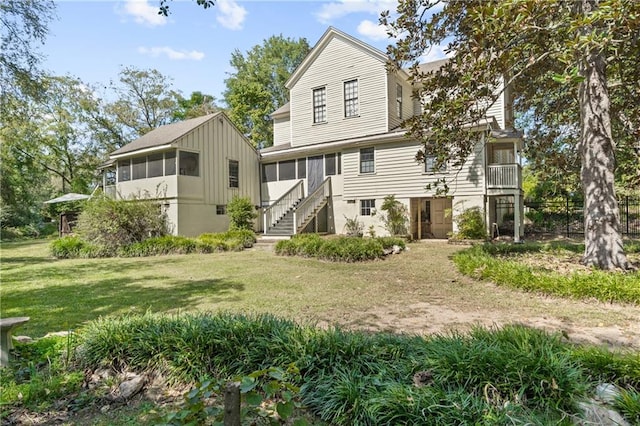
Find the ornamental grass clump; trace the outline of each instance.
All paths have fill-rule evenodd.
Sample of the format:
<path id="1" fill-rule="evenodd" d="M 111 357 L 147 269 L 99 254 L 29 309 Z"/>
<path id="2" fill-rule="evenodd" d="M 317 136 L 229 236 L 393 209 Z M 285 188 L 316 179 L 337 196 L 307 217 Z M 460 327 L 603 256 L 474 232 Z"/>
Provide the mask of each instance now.
<path id="1" fill-rule="evenodd" d="M 118 318 L 102 318 L 88 324 L 80 333 L 80 347 L 76 352 L 81 368 L 106 367 L 139 371 L 156 371 L 179 383 L 193 383 L 204 378 L 227 379 L 270 368 L 286 369 L 292 366 L 299 373 L 291 384 L 300 388 L 300 397 L 309 412 L 325 422 L 338 425 L 373 424 L 524 424 L 562 424 L 565 419 L 580 415 L 576 403 L 595 387 L 596 380 L 610 381 L 627 388 L 640 380 L 640 359 L 613 353 L 603 355 L 590 353 L 563 341 L 561 336 L 517 325 L 496 329 L 477 328 L 468 334 L 452 334 L 427 337 L 348 331 L 337 328 L 321 329 L 268 315 L 202 314 L 176 315 L 130 315 Z M 635 394 L 630 394 L 622 402 L 633 420 Z"/>
<path id="2" fill-rule="evenodd" d="M 385 251 L 397 246 L 402 250 L 406 248 L 406 242 L 401 238 L 388 237 L 372 238 L 361 238 L 357 237 L 341 236 L 329 238 L 323 238 L 316 234 L 299 234 L 294 236 L 289 240 L 283 240 L 278 242 L 275 247 L 276 254 L 281 255 L 309 257 L 314 257 L 323 260 L 345 262 L 355 262 L 379 259 L 385 256 Z"/>

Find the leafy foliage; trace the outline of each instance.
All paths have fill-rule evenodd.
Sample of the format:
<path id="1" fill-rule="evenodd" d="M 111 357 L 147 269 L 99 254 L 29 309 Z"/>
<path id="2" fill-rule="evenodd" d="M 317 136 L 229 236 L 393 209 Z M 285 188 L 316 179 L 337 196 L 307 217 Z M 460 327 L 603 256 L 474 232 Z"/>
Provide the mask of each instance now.
<path id="1" fill-rule="evenodd" d="M 89 201 L 78 218 L 77 234 L 87 243 L 103 248 L 105 252 L 114 255 L 120 248 L 133 243 L 139 243 L 149 238 L 167 235 L 169 231 L 166 214 L 162 212 L 159 204 L 155 201 L 140 198 L 129 200 L 116 200 L 105 197 L 96 197 Z"/>
<path id="2" fill-rule="evenodd" d="M 291 74 L 302 61 L 311 48 L 305 38 L 296 40 L 277 35 L 264 40 L 263 45 L 257 45 L 243 55 L 238 49 L 233 52 L 230 64 L 234 70 L 225 82 L 226 88 L 224 95 L 225 102 L 229 107 L 229 116 L 243 133 L 248 135 L 255 147 L 267 147 L 273 145 L 273 125 L 270 114 L 288 102 L 289 98 L 288 90 L 284 86 Z"/>
<path id="3" fill-rule="evenodd" d="M 353 262 L 371 260 L 383 258 L 385 254 L 385 249 L 389 249 L 396 245 L 402 249 L 406 248 L 406 244 L 403 239 L 390 237 L 364 239 L 357 237 L 339 236 L 341 237 L 324 239 L 316 234 L 299 234 L 294 236 L 289 240 L 283 240 L 278 242 L 275 247 L 276 254 L 293 256 L 314 257 L 321 259 L 333 261 Z"/>
<path id="4" fill-rule="evenodd" d="M 352 237 L 363 237 L 364 222 L 358 220 L 358 216 L 357 215 L 352 218 L 350 218 L 345 215 L 345 221 L 344 230 L 346 235 Z"/>
<path id="5" fill-rule="evenodd" d="M 605 365 L 587 361 L 582 349 L 563 342 L 561 334 L 549 335 L 542 331 L 516 325 L 495 329 L 476 328 L 469 335 L 453 334 L 427 337 L 346 331 L 334 328 L 320 329 L 267 315 L 246 315 L 221 313 L 161 316 L 148 314 L 99 319 L 88 324 L 82 333 L 82 344 L 77 352 L 82 365 L 160 371 L 177 380 L 189 382 L 199 377 L 240 378 L 250 410 L 268 393 L 284 395 L 287 390 L 296 401 L 297 387 L 303 404 L 323 421 L 336 424 L 475 424 L 480 419 L 487 424 L 507 424 L 534 421 L 538 424 L 564 424 L 562 419 L 577 412 L 575 402 L 583 397 L 595 378 L 614 379 Z M 190 404 L 200 404 L 207 395 L 217 389 L 201 383 L 188 394 L 195 398 L 184 407 L 187 416 L 196 415 Z M 640 359 L 599 349 L 613 365 L 629 364 L 629 371 L 640 369 Z M 288 397 L 272 400 L 283 404 Z M 263 388 L 261 394 L 250 394 L 258 388 Z M 292 368 L 293 375 L 282 374 Z"/>
<path id="6" fill-rule="evenodd" d="M 530 266 L 508 256 L 519 252 L 551 250 L 563 250 L 553 246 L 544 246 L 537 244 L 511 245 L 506 244 L 500 245 L 486 244 L 475 246 L 457 253 L 453 257 L 454 262 L 462 273 L 482 279 L 488 279 L 498 284 L 530 291 L 576 298 L 593 298 L 607 302 L 613 301 L 640 304 L 640 289 L 637 284 L 640 279 L 640 272 L 616 273 L 602 271 L 576 272 L 569 275 Z M 573 247 L 574 252 L 579 247 Z"/>
<path id="7" fill-rule="evenodd" d="M 392 235 L 404 236 L 408 234 L 407 225 L 409 220 L 407 207 L 402 203 L 395 199 L 395 195 L 389 195 L 384 198 L 383 204 L 380 209 L 385 212 L 381 219 L 385 225 L 386 230 Z"/>
<path id="8" fill-rule="evenodd" d="M 244 197 L 234 196 L 227 206 L 227 211 L 230 221 L 230 230 L 252 230 L 254 226 L 254 221 L 258 215 L 249 197 Z"/>
<path id="9" fill-rule="evenodd" d="M 458 229 L 453 238 L 464 239 L 486 239 L 487 234 L 483 211 L 478 207 L 471 207 L 473 208 L 466 209 L 456 216 L 454 220 Z"/>

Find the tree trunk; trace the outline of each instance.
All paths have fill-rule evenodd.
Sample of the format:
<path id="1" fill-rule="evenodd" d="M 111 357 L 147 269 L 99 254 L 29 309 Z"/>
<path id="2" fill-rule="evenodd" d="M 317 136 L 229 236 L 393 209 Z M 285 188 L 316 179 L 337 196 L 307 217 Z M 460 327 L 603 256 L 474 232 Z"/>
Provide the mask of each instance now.
<path id="1" fill-rule="evenodd" d="M 632 268 L 625 255 L 620 227 L 619 209 L 614 186 L 614 175 L 615 159 L 610 117 L 610 101 L 606 81 L 604 53 L 598 50 L 592 50 L 580 61 L 580 74 L 584 78 L 579 87 L 579 96 L 581 137 L 578 146 L 581 157 L 581 179 L 584 196 L 584 216 L 585 250 L 583 260 L 583 264 L 607 270 L 619 268 L 625 270 Z M 597 0 L 581 0 L 582 13 L 587 14 L 597 8 Z M 591 31 L 590 27 L 584 31 Z"/>

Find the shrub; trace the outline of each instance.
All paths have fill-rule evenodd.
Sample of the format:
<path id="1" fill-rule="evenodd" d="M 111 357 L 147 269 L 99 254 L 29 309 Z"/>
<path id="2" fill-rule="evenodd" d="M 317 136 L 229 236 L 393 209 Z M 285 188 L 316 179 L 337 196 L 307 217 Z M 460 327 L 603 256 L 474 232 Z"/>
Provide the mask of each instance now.
<path id="1" fill-rule="evenodd" d="M 144 241 L 145 239 L 167 235 L 169 230 L 166 214 L 162 213 L 159 205 L 156 201 L 138 199 L 128 200 L 115 200 L 105 197 L 97 197 L 87 202 L 85 208 L 79 216 L 76 230 L 79 236 L 89 244 L 101 247 L 108 253 L 115 255 L 121 247 Z"/>
<path id="2" fill-rule="evenodd" d="M 364 224 L 362 221 L 358 221 L 358 215 L 354 216 L 354 218 L 350 218 L 344 215 L 346 221 L 344 227 L 345 235 L 353 237 L 362 237 L 363 235 Z"/>
<path id="3" fill-rule="evenodd" d="M 276 254 L 293 256 L 314 257 L 325 260 L 349 262 L 372 260 L 384 257 L 385 253 L 384 250 L 397 245 L 403 249 L 407 246 L 402 239 L 389 237 L 364 239 L 356 237 L 340 236 L 341 237 L 323 239 L 318 234 L 300 234 L 293 237 L 289 240 L 283 240 L 278 242 L 275 247 Z"/>
<path id="4" fill-rule="evenodd" d="M 390 235 L 394 236 L 403 235 L 401 236 L 407 235 L 408 213 L 407 207 L 402 203 L 395 199 L 395 195 L 387 195 L 384 199 L 381 209 L 382 211 L 386 212 L 381 219 Z"/>
<path id="5" fill-rule="evenodd" d="M 77 353 L 81 366 L 94 368 L 98 365 L 136 370 L 154 370 L 175 380 L 191 383 L 200 378 L 228 379 L 237 376 L 253 376 L 255 371 L 267 372 L 294 366 L 296 373 L 287 380 L 295 389 L 299 386 L 303 403 L 323 421 L 333 424 L 567 424 L 563 419 L 577 415 L 576 401 L 582 399 L 598 377 L 609 377 L 607 362 L 597 362 L 578 347 L 565 343 L 560 334 L 550 335 L 543 331 L 517 325 L 496 329 L 477 328 L 467 335 L 456 333 L 426 337 L 316 328 L 268 315 L 218 314 L 155 315 L 151 314 L 99 319 L 89 323 L 81 332 L 81 345 Z M 613 353 L 601 356 L 626 372 L 638 371 L 640 359 Z M 631 420 L 637 415 L 637 393 L 630 393 L 620 405 Z M 248 390 L 258 381 L 242 380 Z"/>
<path id="6" fill-rule="evenodd" d="M 165 236 L 149 238 L 141 242 L 130 244 L 121 248 L 118 253 L 121 257 L 138 257 L 162 255 L 173 254 L 187 254 L 195 252 L 198 247 L 195 241 L 186 237 L 167 235 Z"/>
<path id="7" fill-rule="evenodd" d="M 230 230 L 253 230 L 253 223 L 257 216 L 257 214 L 253 205 L 248 197 L 242 197 L 234 196 L 230 203 L 227 206 L 227 213 L 230 219 Z"/>
<path id="8" fill-rule="evenodd" d="M 458 230 L 454 235 L 455 238 L 462 239 L 484 239 L 487 237 L 487 233 L 483 213 L 479 207 L 474 207 L 465 210 L 454 219 L 454 220 L 457 225 Z"/>

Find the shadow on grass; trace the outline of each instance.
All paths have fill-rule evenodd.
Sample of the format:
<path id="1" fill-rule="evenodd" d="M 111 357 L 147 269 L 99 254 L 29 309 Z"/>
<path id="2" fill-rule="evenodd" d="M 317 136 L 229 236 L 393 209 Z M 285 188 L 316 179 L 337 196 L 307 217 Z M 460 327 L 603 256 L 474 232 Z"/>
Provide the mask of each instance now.
<path id="1" fill-rule="evenodd" d="M 48 332 L 75 329 L 87 321 L 103 316 L 146 311 L 161 312 L 192 309 L 197 302 L 205 301 L 209 304 L 242 300 L 240 294 L 245 289 L 244 284 L 235 281 L 216 279 L 194 280 L 190 279 L 167 281 L 166 277 L 154 276 L 146 276 L 133 279 L 122 278 L 101 280 L 73 286 L 65 285 L 54 285 L 43 288 L 34 288 L 16 289 L 3 295 L 2 306 L 2 316 L 30 316 L 32 321 L 22 326 L 18 334 L 34 333 L 32 337 L 37 337 Z M 161 286 L 154 286 L 155 281 L 162 282 Z"/>

